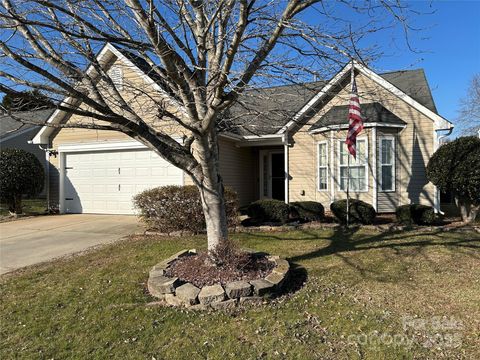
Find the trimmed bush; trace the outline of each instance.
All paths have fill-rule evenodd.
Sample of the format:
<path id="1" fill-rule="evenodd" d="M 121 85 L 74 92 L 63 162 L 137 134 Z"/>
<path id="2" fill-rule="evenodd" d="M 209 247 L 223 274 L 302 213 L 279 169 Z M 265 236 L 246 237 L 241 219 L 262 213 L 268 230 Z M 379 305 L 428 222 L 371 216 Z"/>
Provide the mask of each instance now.
<path id="1" fill-rule="evenodd" d="M 313 221 L 321 221 L 324 217 L 324 208 L 322 204 L 318 202 L 312 201 L 302 201 L 300 202 L 292 202 L 290 205 L 297 211 L 299 219 L 306 222 Z"/>
<path id="2" fill-rule="evenodd" d="M 460 137 L 451 142 L 442 145 L 438 149 L 432 156 L 429 161 L 427 168 L 427 178 L 442 191 L 451 191 L 455 198 L 456 203 L 459 208 L 463 221 L 468 222 L 474 221 L 476 217 L 480 212 L 480 139 L 473 136 Z"/>
<path id="3" fill-rule="evenodd" d="M 424 205 L 416 204 L 412 204 L 408 205 L 404 205 L 400 206 L 396 209 L 396 217 L 398 222 L 405 225 L 411 225 L 415 224 L 420 225 L 430 225 L 435 223 L 436 219 L 436 215 L 434 211 L 433 207 Z"/>
<path id="4" fill-rule="evenodd" d="M 205 231 L 206 227 L 200 196 L 198 189 L 194 185 L 184 186 L 175 186 L 173 185 L 154 188 L 144 191 L 133 198 L 134 205 L 139 211 L 139 217 L 152 228 L 163 233 L 171 233 L 177 231 L 188 231 L 196 234 Z M 238 225 L 238 201 L 236 193 L 229 188 L 225 188 L 225 200 L 227 216 L 227 220 L 229 227 Z"/>
<path id="5" fill-rule="evenodd" d="M 293 207 L 290 206 L 279 200 L 269 199 L 262 199 L 264 200 L 259 200 L 252 203 L 248 206 L 247 211 L 248 216 L 256 221 L 261 222 L 278 222 L 285 223 L 289 220 L 294 218 L 298 215 Z"/>
<path id="6" fill-rule="evenodd" d="M 3 202 L 7 202 L 10 213 L 22 214 L 22 196 L 34 196 L 38 194 L 42 191 L 44 184 L 44 170 L 42 165 L 38 159 L 33 154 L 20 149 L 3 149 L 0 153 L 0 197 Z"/>
<path id="7" fill-rule="evenodd" d="M 350 204 L 349 219 L 350 223 L 358 223 L 366 225 L 368 224 L 372 224 L 376 216 L 376 212 L 373 206 L 360 200 L 355 199 L 351 199 Z M 347 200 L 339 200 L 334 202 L 330 205 L 330 209 L 334 215 L 340 223 L 346 223 L 347 217 Z"/>

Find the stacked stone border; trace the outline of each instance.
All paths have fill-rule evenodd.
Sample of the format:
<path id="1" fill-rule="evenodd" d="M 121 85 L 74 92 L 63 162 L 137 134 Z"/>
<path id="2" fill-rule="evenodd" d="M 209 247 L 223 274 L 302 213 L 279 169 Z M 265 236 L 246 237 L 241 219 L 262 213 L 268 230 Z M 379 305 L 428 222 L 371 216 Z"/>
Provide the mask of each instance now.
<path id="1" fill-rule="evenodd" d="M 262 301 L 266 298 L 272 297 L 280 293 L 289 274 L 290 268 L 289 262 L 276 256 L 267 255 L 267 259 L 274 262 L 275 266 L 270 274 L 264 278 L 248 281 L 236 281 L 227 283 L 223 286 L 219 284 L 207 286 L 200 288 L 188 282 L 185 282 L 175 277 L 167 277 L 165 274 L 166 269 L 176 260 L 181 257 L 194 255 L 198 252 L 194 249 L 184 250 L 177 253 L 157 264 L 151 269 L 147 284 L 149 293 L 153 296 L 163 301 L 169 305 L 197 309 L 206 309 L 211 308 L 215 309 L 232 308 L 242 303 Z M 253 253 L 259 255 L 265 253 Z"/>

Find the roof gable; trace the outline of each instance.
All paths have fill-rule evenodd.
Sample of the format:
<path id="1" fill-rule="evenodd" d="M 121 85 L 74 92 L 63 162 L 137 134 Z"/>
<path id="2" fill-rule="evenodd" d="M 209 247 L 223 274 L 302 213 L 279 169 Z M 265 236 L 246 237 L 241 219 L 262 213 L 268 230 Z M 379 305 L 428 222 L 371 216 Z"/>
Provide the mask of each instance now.
<path id="1" fill-rule="evenodd" d="M 401 71 L 379 75 L 358 62 L 354 61 L 353 64 L 355 71 L 362 73 L 364 75 L 422 113 L 434 122 L 437 130 L 453 128 L 453 124 L 436 113 L 436 108 L 429 88 L 423 70 L 405 71 Z M 337 91 L 339 84 L 350 76 L 352 66 L 350 62 L 338 73 L 309 101 L 296 113 L 290 121 L 276 133 L 282 134 L 297 125 L 304 116 L 322 100 L 331 95 L 333 91 Z M 407 91 L 412 93 L 408 94 L 403 90 L 398 87 L 401 86 Z M 407 74 L 411 78 L 401 77 Z M 414 78 L 418 82 L 411 82 Z M 395 82 L 398 86 L 392 83 L 391 81 Z"/>
<path id="2" fill-rule="evenodd" d="M 157 74 L 152 70 L 147 70 L 148 64 L 139 57 L 131 53 L 121 49 L 118 49 L 108 42 L 100 51 L 97 56 L 97 60 L 101 63 L 108 63 L 107 59 L 114 57 L 123 62 L 148 84 L 153 86 L 154 89 L 170 98 L 169 92 L 160 86 L 158 81 L 154 79 Z M 49 140 L 50 135 L 57 129 L 53 126 L 44 125 L 32 140 L 34 144 L 47 144 Z M 69 114 L 65 111 L 58 109 L 53 112 L 46 122 L 46 124 L 60 124 Z M 80 106 L 81 102 L 71 97 L 66 97 L 60 105 L 73 107 Z M 86 74 L 92 74 L 95 70 L 93 64 L 87 68 Z"/>

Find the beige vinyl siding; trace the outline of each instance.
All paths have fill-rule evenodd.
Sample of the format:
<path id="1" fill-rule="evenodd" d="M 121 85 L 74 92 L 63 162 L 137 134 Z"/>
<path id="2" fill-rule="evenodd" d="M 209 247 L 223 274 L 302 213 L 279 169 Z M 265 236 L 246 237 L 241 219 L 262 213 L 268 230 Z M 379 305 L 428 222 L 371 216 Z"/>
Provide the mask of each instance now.
<path id="1" fill-rule="evenodd" d="M 396 191 L 399 204 L 419 203 L 434 206 L 434 186 L 426 179 L 426 166 L 430 157 L 434 151 L 434 122 L 430 119 L 382 87 L 360 73 L 356 78 L 361 103 L 379 102 L 398 117 L 407 123 L 406 128 L 399 131 L 396 144 L 397 158 Z M 320 134 L 309 134 L 308 129 L 325 113 L 333 106 L 348 104 L 350 84 L 346 84 L 323 108 L 304 125 L 299 127 L 291 132 L 290 165 L 290 201 L 310 200 L 319 201 L 328 206 L 331 200 L 331 182 L 327 192 L 317 190 L 317 141 L 327 140 L 331 152 L 330 131 Z M 372 164 L 369 162 L 369 176 L 368 185 L 369 191 L 365 193 L 352 193 L 353 197 L 373 203 L 373 181 Z M 395 202 L 389 203 L 383 194 L 376 202 L 384 209 L 392 212 Z M 337 141 L 335 141 L 333 169 L 336 180 L 338 176 L 338 148 Z M 372 148 L 371 129 L 365 129 L 360 136 L 368 136 L 369 158 L 372 162 Z M 335 200 L 345 198 L 345 192 L 340 192 L 335 182 Z M 335 140 L 345 138 L 345 131 L 339 131 L 333 130 Z M 378 129 L 377 138 L 377 146 L 379 146 L 378 138 L 383 130 Z M 301 191 L 305 191 L 305 196 L 301 195 Z"/>
<path id="2" fill-rule="evenodd" d="M 248 147 L 236 147 L 235 142 L 220 140 L 219 149 L 219 157 L 220 173 L 224 181 L 224 185 L 232 188 L 237 192 L 240 206 L 246 205 L 255 200 L 255 189 L 256 180 L 254 174 L 254 152 L 252 148 Z"/>
<path id="3" fill-rule="evenodd" d="M 219 160 L 220 172 L 225 186 L 230 187 L 237 192 L 240 206 L 246 205 L 257 199 L 258 193 L 256 187 L 258 187 L 258 163 L 257 159 L 258 155 L 258 151 L 250 147 L 238 147 L 236 142 L 222 139 L 219 142 Z M 185 185 L 194 185 L 193 181 L 189 175 L 184 175 L 184 181 Z"/>

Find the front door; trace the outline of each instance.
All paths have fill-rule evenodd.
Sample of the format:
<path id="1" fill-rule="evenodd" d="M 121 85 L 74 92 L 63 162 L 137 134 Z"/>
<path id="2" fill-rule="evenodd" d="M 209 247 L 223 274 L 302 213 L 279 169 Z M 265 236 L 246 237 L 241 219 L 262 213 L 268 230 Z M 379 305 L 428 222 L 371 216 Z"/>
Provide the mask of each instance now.
<path id="1" fill-rule="evenodd" d="M 261 169 L 261 176 L 260 187 L 261 198 L 270 198 L 284 201 L 285 197 L 285 177 L 284 154 L 280 151 L 261 151 L 260 155 Z"/>

